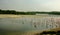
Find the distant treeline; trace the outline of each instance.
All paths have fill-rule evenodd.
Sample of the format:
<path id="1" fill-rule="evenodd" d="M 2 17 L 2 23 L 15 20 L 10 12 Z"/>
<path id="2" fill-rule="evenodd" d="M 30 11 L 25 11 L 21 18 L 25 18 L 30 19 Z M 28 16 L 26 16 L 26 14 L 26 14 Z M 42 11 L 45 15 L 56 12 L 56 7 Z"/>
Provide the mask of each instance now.
<path id="1" fill-rule="evenodd" d="M 26 12 L 21 12 L 20 10 L 20 12 L 13 10 L 1 10 L 0 8 L 0 14 L 10 14 L 21 15 L 31 15 L 42 14 L 49 14 L 56 15 L 60 15 L 60 12 L 57 11 L 47 12 L 36 11 Z"/>

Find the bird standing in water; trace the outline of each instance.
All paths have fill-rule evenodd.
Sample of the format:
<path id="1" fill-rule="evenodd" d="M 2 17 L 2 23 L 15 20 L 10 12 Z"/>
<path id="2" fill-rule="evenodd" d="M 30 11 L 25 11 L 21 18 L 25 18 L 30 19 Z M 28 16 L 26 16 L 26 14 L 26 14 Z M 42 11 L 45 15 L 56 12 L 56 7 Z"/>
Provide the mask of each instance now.
<path id="1" fill-rule="evenodd" d="M 35 22 L 34 25 L 35 29 L 37 27 Z"/>

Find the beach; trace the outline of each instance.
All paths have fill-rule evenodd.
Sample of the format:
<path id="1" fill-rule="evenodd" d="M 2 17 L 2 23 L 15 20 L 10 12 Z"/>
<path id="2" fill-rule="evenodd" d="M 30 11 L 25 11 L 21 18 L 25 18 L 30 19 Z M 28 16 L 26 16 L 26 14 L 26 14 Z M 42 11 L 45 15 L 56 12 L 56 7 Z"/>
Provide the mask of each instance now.
<path id="1" fill-rule="evenodd" d="M 0 14 L 0 18 L 17 18 L 28 17 L 28 18 L 31 17 L 29 18 L 34 17 L 38 18 L 42 17 L 46 17 L 50 15 L 19 15 L 7 14 Z"/>

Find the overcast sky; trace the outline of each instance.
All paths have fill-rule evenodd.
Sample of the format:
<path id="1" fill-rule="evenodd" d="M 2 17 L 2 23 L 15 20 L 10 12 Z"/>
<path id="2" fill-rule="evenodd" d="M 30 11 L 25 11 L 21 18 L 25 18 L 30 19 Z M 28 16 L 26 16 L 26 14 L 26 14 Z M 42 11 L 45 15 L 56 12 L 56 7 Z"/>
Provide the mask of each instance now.
<path id="1" fill-rule="evenodd" d="M 6 9 L 19 11 L 60 11 L 60 0 L 0 0 L 0 9 Z"/>

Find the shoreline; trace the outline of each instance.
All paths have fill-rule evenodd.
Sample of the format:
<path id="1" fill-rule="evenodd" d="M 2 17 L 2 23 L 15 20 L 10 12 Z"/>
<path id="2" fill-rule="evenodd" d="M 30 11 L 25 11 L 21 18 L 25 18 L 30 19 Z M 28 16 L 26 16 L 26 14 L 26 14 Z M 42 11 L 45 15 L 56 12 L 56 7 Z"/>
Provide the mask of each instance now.
<path id="1" fill-rule="evenodd" d="M 33 18 L 34 17 L 35 18 L 46 17 L 48 15 L 19 15 L 7 14 L 0 14 L 0 18 L 20 18 L 24 17 Z"/>
<path id="2" fill-rule="evenodd" d="M 0 18 L 18 18 L 20 16 L 9 14 L 0 14 Z"/>

